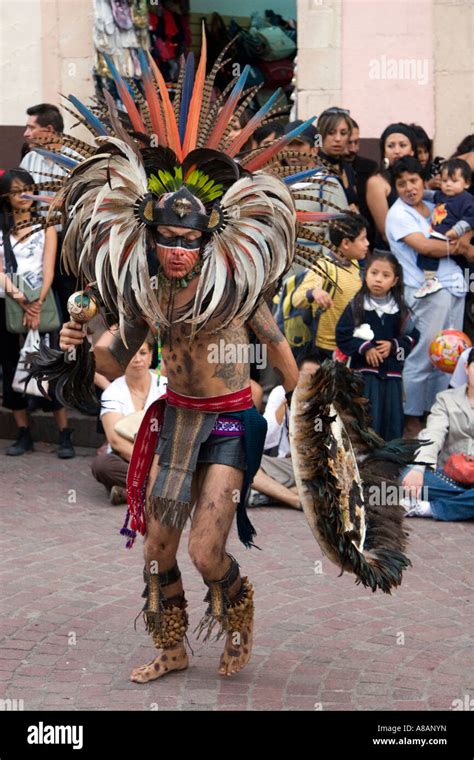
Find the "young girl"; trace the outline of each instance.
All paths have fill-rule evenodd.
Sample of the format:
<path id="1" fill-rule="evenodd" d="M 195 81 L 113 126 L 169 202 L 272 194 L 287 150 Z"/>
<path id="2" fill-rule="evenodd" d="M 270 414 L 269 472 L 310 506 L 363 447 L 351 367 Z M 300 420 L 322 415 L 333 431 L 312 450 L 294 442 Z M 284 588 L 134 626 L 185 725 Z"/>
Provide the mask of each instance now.
<path id="1" fill-rule="evenodd" d="M 364 373 L 364 394 L 370 400 L 373 429 L 385 440 L 401 437 L 403 432 L 402 371 L 405 360 L 418 341 L 419 331 L 412 325 L 408 328 L 409 310 L 403 298 L 403 271 L 398 261 L 391 252 L 375 251 L 367 259 L 362 287 L 346 308 L 338 322 L 336 329 L 336 342 L 339 349 L 351 359 L 351 368 Z"/>

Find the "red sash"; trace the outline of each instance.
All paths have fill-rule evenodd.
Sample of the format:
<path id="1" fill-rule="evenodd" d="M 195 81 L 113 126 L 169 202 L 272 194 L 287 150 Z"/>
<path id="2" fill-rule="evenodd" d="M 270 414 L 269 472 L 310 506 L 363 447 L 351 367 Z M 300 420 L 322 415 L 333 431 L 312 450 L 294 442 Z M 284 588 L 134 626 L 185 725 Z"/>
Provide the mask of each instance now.
<path id="1" fill-rule="evenodd" d="M 241 411 L 251 408 L 253 404 L 250 386 L 234 393 L 211 397 L 200 397 L 186 396 L 175 392 L 168 388 L 166 394 L 154 401 L 146 412 L 135 440 L 127 474 L 127 483 L 126 487 L 128 507 L 127 516 L 123 527 L 120 532 L 128 538 L 126 546 L 130 549 L 135 540 L 137 532 L 144 536 L 146 531 L 146 488 L 150 470 L 160 433 L 163 425 L 165 409 L 167 403 L 173 406 L 209 412 L 224 412 Z"/>

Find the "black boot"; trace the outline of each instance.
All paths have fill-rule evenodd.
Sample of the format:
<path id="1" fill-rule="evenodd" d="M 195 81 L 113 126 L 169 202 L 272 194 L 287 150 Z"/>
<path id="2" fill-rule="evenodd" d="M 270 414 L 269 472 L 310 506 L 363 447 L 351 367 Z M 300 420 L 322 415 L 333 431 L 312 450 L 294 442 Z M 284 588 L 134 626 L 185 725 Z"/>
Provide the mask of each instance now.
<path id="1" fill-rule="evenodd" d="M 58 458 L 65 459 L 71 458 L 75 457 L 75 451 L 72 444 L 71 439 L 71 432 L 72 432 L 69 428 L 65 428 L 59 432 L 59 447 L 57 453 Z"/>
<path id="2" fill-rule="evenodd" d="M 28 451 L 34 451 L 33 441 L 29 427 L 19 427 L 18 437 L 14 444 L 13 444 L 6 449 L 6 455 L 13 456 L 19 456 L 24 454 Z"/>

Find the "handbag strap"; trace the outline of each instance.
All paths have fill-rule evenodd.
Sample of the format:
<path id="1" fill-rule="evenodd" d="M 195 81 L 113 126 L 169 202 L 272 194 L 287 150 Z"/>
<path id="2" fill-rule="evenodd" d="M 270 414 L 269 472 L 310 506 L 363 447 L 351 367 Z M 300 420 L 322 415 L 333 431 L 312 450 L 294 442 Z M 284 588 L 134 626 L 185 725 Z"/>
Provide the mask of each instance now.
<path id="1" fill-rule="evenodd" d="M 9 274 L 13 274 L 17 272 L 18 268 L 17 261 L 12 248 L 10 237 L 10 231 L 4 228 L 2 230 L 2 235 L 4 254 L 5 261 L 6 267 L 6 272 Z"/>

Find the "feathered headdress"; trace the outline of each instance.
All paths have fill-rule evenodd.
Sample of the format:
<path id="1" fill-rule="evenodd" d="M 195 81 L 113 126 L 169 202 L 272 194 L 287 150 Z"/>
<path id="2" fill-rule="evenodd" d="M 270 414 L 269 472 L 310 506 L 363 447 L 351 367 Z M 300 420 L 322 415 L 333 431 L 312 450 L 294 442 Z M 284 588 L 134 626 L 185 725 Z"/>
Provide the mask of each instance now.
<path id="1" fill-rule="evenodd" d="M 262 297 L 271 295 L 293 260 L 317 269 L 317 260 L 326 253 L 310 243 L 331 247 L 308 225 L 325 223 L 339 214 L 297 211 L 291 177 L 282 180 L 261 170 L 283 152 L 288 143 L 314 120 L 310 119 L 269 146 L 242 155 L 237 162 L 235 157 L 256 128 L 275 116 L 278 90 L 235 137 L 231 137 L 232 121 L 239 117 L 259 88 L 245 89 L 248 65 L 213 104 L 211 100 L 214 78 L 224 62 L 225 48 L 206 77 L 206 41 L 203 33 L 201 56 L 195 75 L 192 52 L 182 66 L 175 99 L 172 104 L 163 77 L 152 58 L 139 51 L 145 97 L 131 90 L 116 70 L 110 58 L 106 58 L 132 129 L 127 131 L 120 120 L 113 99 L 105 91 L 106 108 L 95 109 L 95 114 L 72 95 L 68 99 L 95 139 L 95 147 L 64 136 L 62 141 L 77 157 L 36 149 L 60 164 L 68 173 L 52 203 L 47 223 L 56 223 L 61 213 L 64 227 L 62 258 L 67 270 L 95 284 L 106 307 L 122 328 L 126 318 L 143 316 L 151 323 L 167 323 L 148 273 L 147 246 L 149 235 L 160 224 L 193 228 L 204 233 L 201 276 L 194 303 L 180 319 L 192 323 L 194 331 L 204 326 L 217 310 L 223 327 L 233 319 L 246 320 Z"/>

